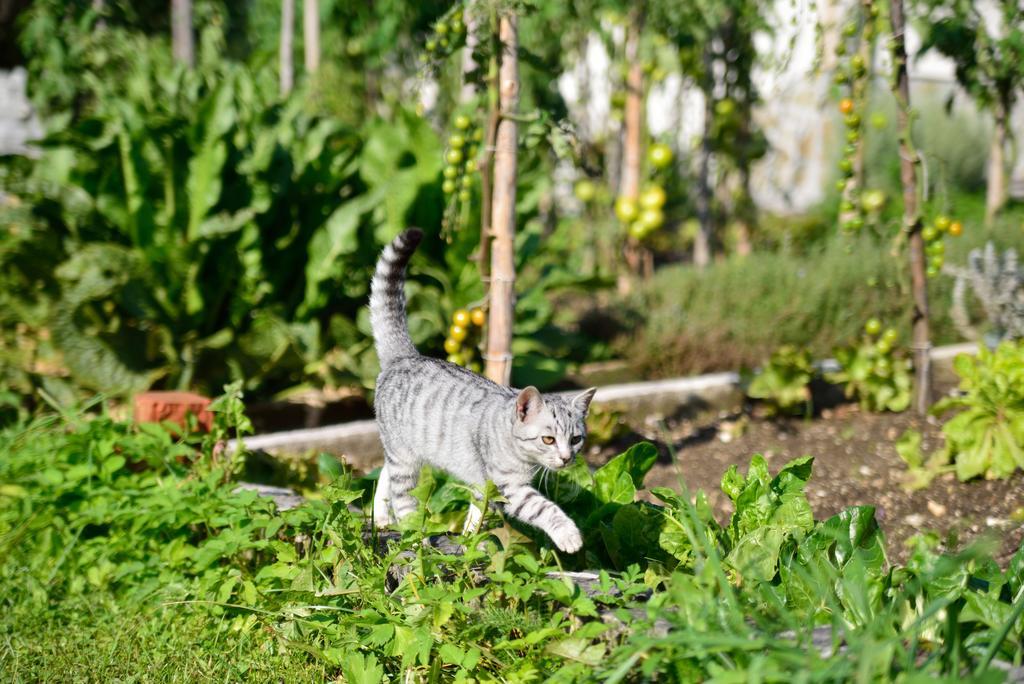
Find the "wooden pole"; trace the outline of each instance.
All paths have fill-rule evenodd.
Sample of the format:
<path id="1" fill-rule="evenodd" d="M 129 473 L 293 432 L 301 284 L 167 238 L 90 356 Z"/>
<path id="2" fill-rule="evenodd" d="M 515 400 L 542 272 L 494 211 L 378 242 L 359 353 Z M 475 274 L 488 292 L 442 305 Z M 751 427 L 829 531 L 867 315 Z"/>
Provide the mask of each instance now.
<path id="1" fill-rule="evenodd" d="M 191 0 L 172 0 L 171 7 L 172 50 L 175 60 L 189 67 L 194 66 L 194 46 L 192 30 L 192 7 Z"/>
<path id="2" fill-rule="evenodd" d="M 712 190 L 710 181 L 712 152 L 711 145 L 711 128 L 714 115 L 713 90 L 714 80 L 710 47 L 706 46 L 702 56 L 704 63 L 704 120 L 700 151 L 700 161 L 697 182 L 696 204 L 695 208 L 699 224 L 699 228 L 693 245 L 693 262 L 697 268 L 702 269 L 710 264 L 713 246 L 714 230 L 711 202 Z"/>
<path id="3" fill-rule="evenodd" d="M 318 70 L 320 61 L 320 38 L 319 5 L 318 0 L 304 0 L 303 13 L 304 64 L 307 74 L 313 74 Z"/>
<path id="4" fill-rule="evenodd" d="M 295 10 L 295 0 L 282 0 L 281 27 L 279 50 L 280 92 L 284 97 L 292 91 L 294 82 L 293 51 L 293 45 Z"/>
<path id="5" fill-rule="evenodd" d="M 639 48 L 643 18 L 641 10 L 635 7 L 631 14 L 625 48 L 625 57 L 628 67 L 626 83 L 626 96 L 624 112 L 624 137 L 623 162 L 619 196 L 635 201 L 639 198 L 642 167 L 644 103 L 643 94 L 643 66 L 640 59 Z M 631 278 L 640 272 L 642 265 L 642 246 L 634 237 L 627 235 L 624 254 L 629 271 L 620 276 L 618 283 L 620 292 L 627 293 L 631 288 Z"/>
<path id="6" fill-rule="evenodd" d="M 891 19 L 893 34 L 894 88 L 898 106 L 898 121 L 900 133 L 900 172 L 904 204 L 903 223 L 909 237 L 909 258 L 913 301 L 912 324 L 912 347 L 914 355 L 915 379 L 913 406 L 918 415 L 925 416 L 931 403 L 931 371 L 928 296 L 926 274 L 924 242 L 918 205 L 917 170 L 919 159 L 911 141 L 910 96 L 905 39 L 905 20 L 903 0 L 891 0 Z"/>
<path id="7" fill-rule="evenodd" d="M 493 170 L 491 272 L 485 375 L 494 382 L 507 385 L 510 379 L 512 363 L 511 344 L 513 329 L 515 266 L 514 250 L 517 159 L 517 124 L 515 118 L 518 107 L 519 90 L 517 24 L 515 13 L 509 12 L 499 18 L 499 37 L 501 48 L 498 82 L 501 115 L 497 127 Z"/>
<path id="8" fill-rule="evenodd" d="M 998 96 L 993 106 L 994 126 L 990 147 L 987 172 L 986 201 L 984 223 L 987 228 L 991 228 L 998 213 L 1006 203 L 1007 195 L 1007 175 L 1005 157 L 1005 152 L 1007 140 L 1007 108 Z"/>

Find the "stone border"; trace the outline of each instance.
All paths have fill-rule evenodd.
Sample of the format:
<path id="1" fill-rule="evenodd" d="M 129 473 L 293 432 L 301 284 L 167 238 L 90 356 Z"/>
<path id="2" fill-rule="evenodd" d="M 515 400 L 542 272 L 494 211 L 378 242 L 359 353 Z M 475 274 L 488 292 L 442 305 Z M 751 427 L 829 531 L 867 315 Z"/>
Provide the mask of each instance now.
<path id="1" fill-rule="evenodd" d="M 697 376 L 611 385 L 599 388 L 593 400 L 595 406 L 632 413 L 661 413 L 665 415 L 725 408 L 741 396 L 740 375 L 734 372 L 724 372 Z M 382 455 L 376 423 L 372 420 L 360 420 L 336 425 L 279 432 L 245 438 L 244 443 L 247 449 L 278 453 L 298 454 L 312 450 L 325 452 L 341 457 L 350 465 L 361 470 L 368 470 L 379 465 Z M 961 353 L 976 353 L 977 343 L 964 343 L 934 348 L 931 353 L 933 361 L 948 361 Z M 825 371 L 835 366 L 835 360 L 827 359 L 819 364 Z M 228 450 L 235 449 L 235 440 L 228 443 Z"/>

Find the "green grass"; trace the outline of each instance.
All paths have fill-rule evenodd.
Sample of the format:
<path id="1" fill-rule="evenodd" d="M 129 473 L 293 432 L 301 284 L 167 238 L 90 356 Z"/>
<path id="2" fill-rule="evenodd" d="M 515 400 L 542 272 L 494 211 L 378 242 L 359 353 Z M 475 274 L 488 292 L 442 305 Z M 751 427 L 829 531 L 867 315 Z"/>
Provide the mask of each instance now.
<path id="1" fill-rule="evenodd" d="M 748 257 L 729 257 L 700 272 L 688 264 L 661 268 L 631 305 L 642 313 L 636 333 L 617 342 L 623 356 L 636 359 L 643 375 L 654 377 L 759 365 L 779 346 L 787 344 L 809 349 L 817 357 L 831 356 L 833 349 L 858 337 L 867 318 L 876 317 L 899 330 L 903 345 L 910 339 L 909 280 L 905 252 L 894 253 L 891 243 L 868 236 L 858 239 L 835 236 L 800 250 L 756 251 Z M 983 199 L 975 196 L 958 197 L 952 214 L 965 222 L 965 234 L 957 239 L 947 238 L 947 263 L 963 264 L 969 251 L 992 239 L 1000 248 L 1013 247 L 1024 253 L 1024 205 L 1011 206 L 990 232 L 982 228 Z M 942 275 L 928 281 L 933 345 L 962 341 L 949 316 L 953 280 Z M 797 230 L 805 230 L 806 222 L 797 224 Z"/>
<path id="2" fill-rule="evenodd" d="M 1018 663 L 1024 654 L 1021 618 L 1024 549 L 1005 570 L 994 565 L 982 548 L 940 557 L 923 538 L 906 567 L 890 567 L 872 507 L 853 507 L 827 520 L 815 521 L 804 492 L 814 459 L 796 459 L 772 476 L 764 459 L 755 455 L 747 473 L 728 470 L 721 485 L 736 509 L 726 526 L 713 519 L 704 496 L 654 488 L 659 507 L 637 499 L 657 455 L 653 446 L 640 443 L 592 473 L 583 461 L 547 478 L 544 488 L 581 527 L 585 551 L 572 557 L 556 554 L 542 534 L 487 513 L 482 533 L 466 539 L 462 555 L 422 544 L 425 536 L 459 528 L 470 497 L 464 486 L 427 470 L 416 492 L 422 507 L 381 552 L 363 540 L 366 518 L 356 507 L 369 500 L 372 480 L 342 474 L 299 508 L 280 513 L 252 493 L 235 492 L 232 480 L 241 463 L 213 452 L 232 424 L 245 425 L 236 392 L 216 403 L 217 428 L 203 441 L 174 438 L 157 426 L 141 428 L 73 412 L 0 431 L 0 667 L 8 681 L 343 681 L 374 684 L 411 678 L 417 681 L 787 681 L 905 681 L 905 675 L 964 677 L 985 673 L 993 659 Z M 557 574 L 562 569 L 598 569 L 596 594 Z M 811 640 L 824 633 L 834 649 L 823 653 Z"/>
<path id="3" fill-rule="evenodd" d="M 7 608 L 0 617 L 0 668 L 9 682 L 62 681 L 91 682 L 168 682 L 233 681 L 273 682 L 323 681 L 329 676 L 326 664 L 309 658 L 304 651 L 282 648 L 258 634 L 230 632 L 226 623 L 199 609 L 183 605 L 164 607 L 158 602 L 137 604 L 106 591 L 41 604 L 25 601 L 4 602 Z"/>

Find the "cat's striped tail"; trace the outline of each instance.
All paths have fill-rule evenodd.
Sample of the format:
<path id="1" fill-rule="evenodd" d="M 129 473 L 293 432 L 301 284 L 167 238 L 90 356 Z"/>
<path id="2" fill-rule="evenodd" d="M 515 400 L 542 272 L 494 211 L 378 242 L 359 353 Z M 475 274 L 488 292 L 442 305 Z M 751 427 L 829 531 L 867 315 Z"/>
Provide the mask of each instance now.
<path id="1" fill-rule="evenodd" d="M 404 288 L 406 265 L 424 236 L 419 228 L 409 228 L 394 239 L 383 251 L 377 263 L 375 272 L 371 282 L 370 307 L 371 325 L 376 349 L 382 369 L 387 367 L 393 360 L 418 354 L 409 335 L 406 317 Z"/>

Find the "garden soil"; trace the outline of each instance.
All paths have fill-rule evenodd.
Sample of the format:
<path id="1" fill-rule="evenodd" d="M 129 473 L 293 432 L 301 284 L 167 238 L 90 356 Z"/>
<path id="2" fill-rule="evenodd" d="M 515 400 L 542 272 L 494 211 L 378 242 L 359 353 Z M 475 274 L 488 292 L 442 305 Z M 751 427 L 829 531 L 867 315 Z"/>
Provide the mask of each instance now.
<path id="1" fill-rule="evenodd" d="M 943 445 L 939 422 L 933 418 L 921 419 L 911 414 L 874 414 L 861 411 L 855 404 L 843 404 L 824 411 L 811 420 L 761 417 L 740 411 L 701 417 L 672 419 L 650 417 L 644 426 L 632 426 L 635 432 L 592 454 L 595 466 L 641 437 L 657 443 L 662 457 L 646 478 L 647 487 L 665 486 L 679 490 L 683 481 L 690 491 L 704 490 L 720 521 L 727 521 L 733 506 L 719 488 L 721 477 L 732 464 L 745 473 L 753 454 L 763 454 L 773 474 L 791 459 L 810 454 L 815 460 L 807 494 L 816 518 L 823 519 L 853 505 L 875 505 L 877 519 L 886 535 L 890 561 L 903 563 L 910 552 L 907 541 L 919 532 L 937 532 L 945 549 L 953 550 L 981 537 L 994 540 L 992 553 L 1003 568 L 1024 538 L 1024 473 L 1019 471 L 1008 480 L 977 480 L 960 483 L 952 473 L 938 476 L 924 489 L 909 492 L 903 488 L 907 469 L 894 448 L 895 441 L 908 428 L 919 430 L 923 436 L 922 449 L 929 454 Z"/>

